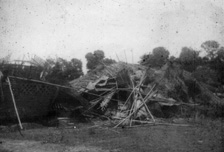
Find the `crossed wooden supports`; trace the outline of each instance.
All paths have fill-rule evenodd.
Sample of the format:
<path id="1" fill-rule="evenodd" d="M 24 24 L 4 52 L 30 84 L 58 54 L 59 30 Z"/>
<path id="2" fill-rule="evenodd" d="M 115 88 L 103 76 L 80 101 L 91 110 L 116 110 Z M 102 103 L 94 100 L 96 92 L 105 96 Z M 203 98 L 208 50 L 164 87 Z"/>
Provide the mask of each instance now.
<path id="1" fill-rule="evenodd" d="M 146 110 L 148 116 L 150 116 L 153 121 L 154 124 L 155 122 L 155 121 L 154 117 L 148 108 L 148 107 L 146 103 L 150 101 L 149 100 L 157 91 L 155 89 L 157 84 L 154 84 L 151 89 L 143 99 L 143 97 L 140 91 L 140 89 L 141 85 L 146 77 L 145 72 L 141 78 L 140 82 L 134 88 L 134 84 L 132 80 L 131 79 L 132 83 L 133 89 L 131 93 L 125 103 L 126 104 L 130 99 L 133 93 L 134 99 L 131 108 L 127 117 L 121 120 L 114 128 L 115 128 L 119 126 L 125 122 L 125 121 L 129 120 L 130 124 L 130 126 L 132 125 L 132 121 L 135 121 L 135 116 L 139 111 L 141 109 L 144 107 Z M 141 104 L 137 107 L 135 107 L 137 101 L 141 101 Z"/>

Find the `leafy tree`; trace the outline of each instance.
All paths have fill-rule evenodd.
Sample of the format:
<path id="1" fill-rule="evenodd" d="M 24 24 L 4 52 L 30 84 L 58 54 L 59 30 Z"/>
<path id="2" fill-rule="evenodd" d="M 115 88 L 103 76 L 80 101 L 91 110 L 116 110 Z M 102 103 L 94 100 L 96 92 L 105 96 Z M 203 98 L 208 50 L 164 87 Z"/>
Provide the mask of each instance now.
<path id="1" fill-rule="evenodd" d="M 103 51 L 101 50 L 97 50 L 92 53 L 90 52 L 85 55 L 85 57 L 87 60 L 87 69 L 91 70 L 95 69 L 98 65 L 102 65 L 103 64 L 108 65 L 116 62 L 116 61 L 111 59 L 105 58 L 105 55 Z"/>
<path id="2" fill-rule="evenodd" d="M 216 57 L 210 60 L 209 64 L 211 69 L 215 70 L 217 72 L 217 76 L 220 83 L 223 84 L 224 84 L 224 78 L 223 80 L 224 76 L 224 48 L 222 47 L 217 50 Z"/>
<path id="3" fill-rule="evenodd" d="M 105 56 L 103 51 L 101 50 L 97 50 L 93 52 L 95 53 L 93 54 L 98 61 L 103 60 Z"/>
<path id="4" fill-rule="evenodd" d="M 219 59 L 224 61 L 224 47 L 220 47 L 218 51 L 217 52 L 217 56 Z"/>
<path id="5" fill-rule="evenodd" d="M 89 68 L 90 70 L 93 69 L 95 69 L 98 63 L 97 59 L 96 58 L 93 53 L 90 52 L 86 54 L 85 57 L 87 60 L 87 66 L 86 64 L 88 70 Z"/>
<path id="6" fill-rule="evenodd" d="M 213 59 L 217 56 L 217 52 L 220 45 L 217 41 L 211 40 L 207 41 L 205 41 L 205 42 L 201 44 L 201 47 L 206 51 L 207 55 L 206 55 L 209 59 Z"/>
<path id="7" fill-rule="evenodd" d="M 68 80 L 72 80 L 78 78 L 83 75 L 82 67 L 82 63 L 81 60 L 74 58 L 69 62 L 69 63 L 66 70 L 66 73 Z"/>
<path id="8" fill-rule="evenodd" d="M 95 53 L 88 52 L 90 53 L 87 53 L 85 57 L 87 60 L 87 69 L 92 70 L 96 68 L 99 63 L 100 65 L 100 63 L 103 59 L 105 57 L 104 52 L 100 50 L 96 50 L 96 51 L 93 52 Z"/>
<path id="9" fill-rule="evenodd" d="M 196 71 L 194 70 L 198 67 L 197 66 L 201 64 L 202 60 L 199 56 L 199 53 L 201 52 L 197 51 L 196 51 L 191 48 L 187 47 L 183 47 L 179 56 L 179 61 L 181 64 L 183 69 L 187 70 L 187 71 L 191 72 Z"/>
<path id="10" fill-rule="evenodd" d="M 206 62 L 209 67 L 217 73 L 216 77 L 218 78 L 219 83 L 224 84 L 224 78 L 223 80 L 224 74 L 224 47 L 220 45 L 217 41 L 210 40 L 210 41 L 203 42 L 201 46 L 205 51 L 207 53 L 205 57 L 207 62 Z"/>
<path id="11" fill-rule="evenodd" d="M 223 80 L 224 76 L 224 47 L 222 47 L 218 50 L 217 55 L 218 53 L 217 59 L 218 57 L 218 64 L 216 66 L 218 67 L 219 79 L 222 85 L 224 85 L 224 78 Z"/>
<path id="12" fill-rule="evenodd" d="M 82 64 L 81 60 L 74 58 L 69 61 L 66 60 L 62 58 L 59 58 L 55 60 L 53 59 L 47 59 L 46 61 L 48 62 L 48 66 L 45 71 L 47 73 L 45 77 L 46 80 L 50 82 L 59 84 L 63 84 L 74 79 L 78 78 L 83 75 L 82 68 Z"/>
<path id="13" fill-rule="evenodd" d="M 183 47 L 179 56 L 180 61 L 182 62 L 186 62 L 191 63 L 193 61 L 197 60 L 199 57 L 199 53 L 201 52 L 193 50 L 192 48 L 184 47 Z"/>
<path id="14" fill-rule="evenodd" d="M 164 65 L 167 61 L 169 57 L 169 53 L 170 54 L 168 50 L 166 48 L 162 47 L 157 47 L 153 49 L 152 53 L 146 54 L 144 54 L 141 58 L 140 64 L 153 67 L 160 67 Z"/>

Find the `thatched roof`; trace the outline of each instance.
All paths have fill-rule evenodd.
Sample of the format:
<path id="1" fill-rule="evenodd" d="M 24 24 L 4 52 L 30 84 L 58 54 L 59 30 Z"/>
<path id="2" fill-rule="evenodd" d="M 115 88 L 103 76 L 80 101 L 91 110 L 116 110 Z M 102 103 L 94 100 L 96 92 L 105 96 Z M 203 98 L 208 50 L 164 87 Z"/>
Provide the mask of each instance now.
<path id="1" fill-rule="evenodd" d="M 79 78 L 72 81 L 70 81 L 70 84 L 76 91 L 81 92 L 85 89 L 90 82 L 94 82 L 100 78 L 100 77 L 104 76 L 108 76 L 110 78 L 116 78 L 119 72 L 123 70 L 124 69 L 126 69 L 130 71 L 130 73 L 135 73 L 135 71 L 142 70 L 146 68 L 142 66 L 137 64 L 129 64 L 122 62 L 117 62 L 119 63 L 115 63 L 108 66 L 104 65 L 103 68 L 99 69 L 97 67 L 96 69 L 89 72 L 85 75 Z"/>

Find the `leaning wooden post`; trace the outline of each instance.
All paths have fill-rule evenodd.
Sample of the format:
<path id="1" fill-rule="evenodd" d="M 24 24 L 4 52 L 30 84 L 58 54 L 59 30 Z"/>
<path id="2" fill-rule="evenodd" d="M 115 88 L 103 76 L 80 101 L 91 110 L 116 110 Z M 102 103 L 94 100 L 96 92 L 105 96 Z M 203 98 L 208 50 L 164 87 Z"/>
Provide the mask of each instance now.
<path id="1" fill-rule="evenodd" d="M 1 97 L 1 101 L 4 102 L 4 93 L 3 93 L 2 80 L 3 74 L 0 70 L 0 85 Z"/>
<path id="2" fill-rule="evenodd" d="M 9 77 L 7 77 L 7 82 L 8 80 L 9 87 L 11 94 L 13 103 L 17 117 L 21 131 L 23 128 L 23 127 L 21 123 L 21 122 L 17 108 L 14 96 L 13 91 L 11 85 L 11 83 Z"/>
<path id="3" fill-rule="evenodd" d="M 152 119 L 155 124 L 155 120 L 154 117 L 146 104 L 143 97 L 142 96 L 140 92 L 139 93 L 139 94 L 142 100 L 142 102 L 144 105 L 146 109 L 146 110 Z"/>
<path id="4" fill-rule="evenodd" d="M 127 119 L 128 119 L 140 109 L 144 106 L 144 103 L 146 103 L 149 97 L 150 98 L 153 94 L 153 89 L 155 88 L 156 84 L 151 88 L 151 90 L 149 92 L 145 97 L 142 104 L 138 107 L 137 108 L 137 109 L 130 114 L 125 118 L 122 120 L 115 126 L 113 127 L 115 128 L 119 126 L 121 124 Z"/>

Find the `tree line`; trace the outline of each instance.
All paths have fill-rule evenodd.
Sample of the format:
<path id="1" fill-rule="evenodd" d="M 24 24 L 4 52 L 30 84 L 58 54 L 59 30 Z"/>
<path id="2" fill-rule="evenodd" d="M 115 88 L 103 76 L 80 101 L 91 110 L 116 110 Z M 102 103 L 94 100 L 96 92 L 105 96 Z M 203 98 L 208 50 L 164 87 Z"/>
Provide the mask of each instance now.
<path id="1" fill-rule="evenodd" d="M 160 68 L 168 62 L 177 65 L 181 68 L 192 73 L 193 76 L 197 79 L 211 85 L 216 86 L 224 85 L 224 47 L 220 45 L 217 41 L 209 40 L 201 44 L 201 50 L 195 50 L 190 47 L 183 47 L 178 57 L 170 56 L 170 52 L 164 47 L 157 47 L 147 54 L 143 54 L 140 58 L 139 64 L 149 67 L 156 68 Z M 48 64 L 46 70 L 47 71 L 46 80 L 56 83 L 64 82 L 60 80 L 69 81 L 78 78 L 83 75 L 82 66 L 83 66 L 81 60 L 74 58 L 69 61 L 62 58 L 52 59 L 48 58 L 46 63 Z M 96 69 L 106 65 L 109 65 L 116 62 L 114 59 L 110 59 L 105 57 L 104 51 L 100 50 L 95 50 L 97 51 L 90 52 L 85 55 L 87 62 L 86 67 L 88 71 Z"/>
<path id="2" fill-rule="evenodd" d="M 141 58 L 139 63 L 143 65 L 148 66 L 154 68 L 159 68 L 161 67 L 168 62 L 177 65 L 181 68 L 192 73 L 193 76 L 198 80 L 206 83 L 216 87 L 224 85 L 224 47 L 220 45 L 217 41 L 212 40 L 208 40 L 201 44 L 201 49 L 199 50 L 194 50 L 193 48 L 189 47 L 183 47 L 178 57 L 170 56 L 169 57 L 170 53 L 166 48 L 162 47 L 157 47 L 153 49 L 152 53 L 144 54 Z"/>

